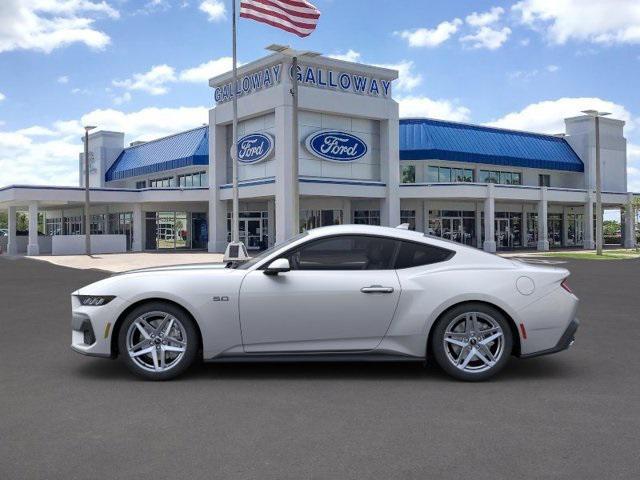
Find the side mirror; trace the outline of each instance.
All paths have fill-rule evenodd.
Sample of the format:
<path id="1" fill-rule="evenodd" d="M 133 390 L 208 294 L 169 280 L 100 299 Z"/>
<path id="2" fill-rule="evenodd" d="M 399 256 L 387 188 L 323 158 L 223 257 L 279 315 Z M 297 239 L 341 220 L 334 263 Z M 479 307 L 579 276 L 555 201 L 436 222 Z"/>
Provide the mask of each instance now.
<path id="1" fill-rule="evenodd" d="M 270 263 L 264 271 L 264 274 L 269 275 L 277 275 L 281 273 L 287 272 L 291 270 L 290 264 L 287 258 L 279 258 Z"/>

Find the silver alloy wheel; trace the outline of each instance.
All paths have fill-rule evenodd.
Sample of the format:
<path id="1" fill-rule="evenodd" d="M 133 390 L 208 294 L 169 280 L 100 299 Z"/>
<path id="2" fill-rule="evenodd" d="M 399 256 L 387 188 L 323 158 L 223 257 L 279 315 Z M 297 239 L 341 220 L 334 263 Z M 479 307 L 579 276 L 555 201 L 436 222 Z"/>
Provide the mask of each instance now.
<path id="1" fill-rule="evenodd" d="M 187 345 L 187 337 L 185 328 L 178 318 L 168 313 L 160 311 L 152 311 L 143 314 L 136 318 L 129 327 L 126 337 L 126 345 L 129 356 L 137 366 L 145 370 L 153 372 L 164 372 L 169 370 L 179 363 L 185 353 Z"/>
<path id="2" fill-rule="evenodd" d="M 478 373 L 486 371 L 493 367 L 502 357 L 504 350 L 504 332 L 499 323 L 491 316 L 482 312 L 466 312 L 453 319 L 446 327 L 444 337 L 444 348 L 447 358 L 456 368 L 467 373 Z"/>

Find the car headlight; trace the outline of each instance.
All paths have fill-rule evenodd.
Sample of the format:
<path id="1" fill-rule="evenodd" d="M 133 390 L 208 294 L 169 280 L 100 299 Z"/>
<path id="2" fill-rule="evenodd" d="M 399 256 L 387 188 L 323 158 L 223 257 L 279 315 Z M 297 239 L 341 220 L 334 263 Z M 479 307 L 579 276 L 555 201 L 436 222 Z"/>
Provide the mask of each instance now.
<path id="1" fill-rule="evenodd" d="M 83 295 L 78 295 L 77 297 L 79 300 L 81 305 L 86 306 L 101 306 L 105 305 L 111 301 L 116 297 L 114 296 L 105 296 Z"/>

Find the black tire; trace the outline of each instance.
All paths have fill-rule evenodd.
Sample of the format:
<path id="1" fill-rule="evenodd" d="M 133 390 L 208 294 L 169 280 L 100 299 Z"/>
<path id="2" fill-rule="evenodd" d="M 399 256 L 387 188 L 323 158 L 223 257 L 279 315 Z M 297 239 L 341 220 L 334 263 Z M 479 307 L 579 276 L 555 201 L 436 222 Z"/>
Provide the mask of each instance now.
<path id="1" fill-rule="evenodd" d="M 481 381 L 489 379 L 502 370 L 509 360 L 513 346 L 513 333 L 509 322 L 501 312 L 495 308 L 483 303 L 469 302 L 455 307 L 446 312 L 436 321 L 431 339 L 430 349 L 437 364 L 448 374 L 460 380 L 467 381 Z M 500 355 L 490 367 L 477 356 L 472 356 L 473 360 L 468 363 L 468 368 L 477 368 L 478 371 L 463 370 L 454 364 L 456 352 L 463 352 L 462 348 L 448 343 L 445 347 L 445 331 L 454 321 L 461 322 L 460 317 L 473 312 L 477 312 L 477 320 L 480 324 L 481 329 L 489 325 L 487 317 L 493 320 L 495 324 L 501 328 L 503 334 Z M 469 345 L 466 352 L 471 352 L 471 348 L 481 342 L 474 336 L 463 334 L 465 338 L 460 340 Z M 492 342 L 488 348 L 493 349 L 497 352 L 499 347 L 497 343 Z M 477 338 L 488 338 L 492 335 L 483 333 L 484 337 Z M 471 339 L 475 340 L 472 346 Z"/>
<path id="2" fill-rule="evenodd" d="M 127 315 L 119 329 L 118 340 L 119 353 L 128 369 L 136 375 L 146 379 L 159 381 L 172 379 L 184 373 L 194 362 L 198 354 L 200 340 L 198 332 L 191 317 L 182 309 L 171 303 L 159 301 L 145 303 L 134 309 Z M 165 370 L 159 371 L 150 371 L 142 366 L 130 356 L 127 344 L 127 336 L 132 325 L 138 318 L 152 312 L 160 312 L 168 314 L 178 321 L 182 328 L 181 336 L 186 337 L 186 345 L 181 357 Z M 142 364 L 150 359 L 152 355 L 144 355 L 139 358 Z M 175 353 L 176 359 L 179 354 Z"/>

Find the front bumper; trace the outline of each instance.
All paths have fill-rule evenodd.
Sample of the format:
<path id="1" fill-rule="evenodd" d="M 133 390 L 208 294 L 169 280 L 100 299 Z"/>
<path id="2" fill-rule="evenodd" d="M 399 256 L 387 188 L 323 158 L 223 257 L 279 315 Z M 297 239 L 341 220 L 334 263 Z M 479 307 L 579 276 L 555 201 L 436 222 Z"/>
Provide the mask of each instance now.
<path id="1" fill-rule="evenodd" d="M 117 298 L 105 305 L 101 306 L 82 306 L 76 298 L 72 296 L 72 309 L 71 330 L 72 336 L 71 347 L 75 352 L 90 356 L 109 358 L 113 356 L 111 345 L 111 338 L 116 320 L 120 315 L 126 305 L 125 300 Z"/>
<path id="2" fill-rule="evenodd" d="M 549 349 L 521 355 L 520 358 L 531 358 L 556 353 L 567 349 L 575 342 L 575 335 L 580 323 L 578 319 L 574 318 L 569 324 L 555 346 Z"/>

